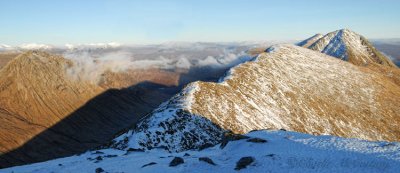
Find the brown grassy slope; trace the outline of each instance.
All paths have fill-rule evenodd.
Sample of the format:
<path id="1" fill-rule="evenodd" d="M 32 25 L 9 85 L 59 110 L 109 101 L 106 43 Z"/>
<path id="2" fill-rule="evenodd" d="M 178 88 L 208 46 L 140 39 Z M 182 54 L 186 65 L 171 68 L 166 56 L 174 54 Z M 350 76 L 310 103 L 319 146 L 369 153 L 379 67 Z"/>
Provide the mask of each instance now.
<path id="1" fill-rule="evenodd" d="M 144 81 L 152 82 L 152 83 L 171 87 L 179 85 L 179 81 L 180 73 L 173 72 L 152 68 L 154 69 L 129 69 L 125 71 L 121 72 L 115 72 L 107 71 L 102 75 L 102 79 L 99 83 L 100 86 L 104 88 L 122 88 L 137 84 Z"/>
<path id="2" fill-rule="evenodd" d="M 0 52 L 0 70 L 3 67 L 10 61 L 14 58 L 18 56 L 19 54 L 20 53 L 6 52 Z"/>
<path id="3" fill-rule="evenodd" d="M 353 64 L 361 66 L 364 65 L 364 66 L 372 64 L 378 64 L 384 66 L 393 67 L 397 68 L 397 67 L 389 58 L 385 56 L 377 50 L 376 49 L 367 39 L 362 36 L 360 36 L 361 42 L 361 44 L 365 47 L 368 54 L 360 54 L 356 52 L 354 52 L 352 48 L 348 48 L 347 52 L 349 57 L 349 62 L 353 63 Z M 351 45 L 346 45 L 349 46 Z"/>
<path id="4" fill-rule="evenodd" d="M 50 127 L 81 106 L 87 101 L 103 91 L 100 87 L 95 86 L 88 83 L 71 81 L 65 76 L 64 71 L 67 66 L 72 65 L 71 62 L 61 57 L 39 52 L 30 51 L 17 57 L 8 63 L 0 72 L 0 107 L 11 115 L 11 117 L 3 114 L 0 120 L 2 124 L 7 124 L 14 127 L 24 129 L 29 129 L 34 127 L 36 131 L 21 131 L 10 129 L 6 130 L 2 128 L 0 132 L 0 137 L 3 138 L 0 142 L 0 146 L 5 149 L 0 152 L 12 150 L 21 145 L 47 127 Z M 18 124 L 12 124 L 12 122 L 18 122 Z"/>
<path id="5" fill-rule="evenodd" d="M 269 47 L 255 47 L 257 48 L 253 48 L 247 51 L 248 54 L 252 56 L 255 56 L 264 52 L 265 52 L 265 50 Z"/>
<path id="6" fill-rule="evenodd" d="M 175 91 L 170 92 L 164 87 L 162 91 L 157 88 L 164 85 L 152 85 L 152 82 L 136 80 L 128 77 L 138 77 L 127 75 L 121 78 L 107 77 L 108 85 L 99 86 L 86 81 L 79 81 L 67 75 L 66 69 L 75 65 L 71 61 L 58 56 L 36 51 L 28 51 L 9 62 L 5 67 L 0 70 L 0 125 L 0 153 L 8 153 L 0 156 L 0 167 L 24 164 L 56 158 L 78 153 L 108 142 L 115 134 L 133 124 L 159 104 L 171 96 Z M 178 80 L 173 77 L 171 84 Z M 135 86 L 142 83 L 146 85 Z M 157 76 L 158 72 L 153 74 Z M 126 80 L 122 82 L 117 80 Z"/>
<path id="7" fill-rule="evenodd" d="M 351 49 L 348 51 L 349 57 L 349 62 L 356 65 L 365 67 L 370 69 L 381 74 L 382 75 L 390 79 L 395 83 L 400 86 L 400 69 L 392 62 L 390 58 L 389 58 L 384 55 L 374 47 L 372 45 L 367 39 L 362 36 L 361 37 L 362 43 L 368 50 L 368 52 L 370 52 L 368 57 L 361 57 L 361 58 L 358 56 L 366 56 L 364 55 L 360 55 L 352 52 Z M 367 59 L 369 62 L 366 64 L 361 62 L 362 59 Z"/>
<path id="8" fill-rule="evenodd" d="M 258 61 L 245 63 L 233 69 L 234 73 L 224 84 L 198 82 L 199 89 L 194 93 L 194 101 L 191 107 L 191 112 L 205 117 L 224 128 L 239 133 L 243 133 L 256 129 L 279 128 L 313 134 L 328 134 L 346 137 L 352 137 L 373 140 L 379 140 L 400 141 L 400 87 L 387 77 L 370 69 L 356 66 L 320 53 L 294 46 L 284 46 L 276 52 L 262 54 Z"/>

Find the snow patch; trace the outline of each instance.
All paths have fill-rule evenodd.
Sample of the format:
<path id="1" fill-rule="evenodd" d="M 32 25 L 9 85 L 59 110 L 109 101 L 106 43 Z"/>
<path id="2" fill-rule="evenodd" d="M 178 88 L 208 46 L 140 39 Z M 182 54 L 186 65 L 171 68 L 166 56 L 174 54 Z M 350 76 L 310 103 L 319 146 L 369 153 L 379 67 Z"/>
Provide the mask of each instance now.
<path id="1" fill-rule="evenodd" d="M 249 142 L 245 139 L 234 141 L 230 141 L 222 150 L 219 145 L 199 151 L 192 150 L 178 153 L 170 153 L 164 150 L 157 149 L 141 152 L 130 152 L 112 149 L 106 149 L 87 152 L 82 154 L 29 165 L 18 166 L 0 170 L 0 172 L 39 173 L 61 172 L 59 173 L 75 172 L 90 173 L 95 172 L 95 169 L 100 168 L 107 172 L 130 172 L 134 171 L 146 173 L 161 172 L 238 172 L 235 169 L 237 161 L 244 157 L 253 157 L 256 161 L 240 171 L 245 172 L 264 172 L 267 170 L 271 172 L 351 172 L 355 173 L 374 172 L 380 172 L 397 173 L 400 168 L 400 143 L 376 142 L 370 142 L 361 140 L 341 138 L 330 136 L 314 136 L 300 133 L 285 131 L 263 131 L 250 132 L 247 137 L 267 140 L 265 143 L 257 143 Z M 181 157 L 184 161 L 184 163 L 175 167 L 169 167 L 169 164 L 174 157 Z M 205 162 L 199 161 L 199 157 L 206 157 L 212 160 L 216 165 L 211 165 Z M 152 165 L 144 166 L 152 162 L 156 163 Z"/>

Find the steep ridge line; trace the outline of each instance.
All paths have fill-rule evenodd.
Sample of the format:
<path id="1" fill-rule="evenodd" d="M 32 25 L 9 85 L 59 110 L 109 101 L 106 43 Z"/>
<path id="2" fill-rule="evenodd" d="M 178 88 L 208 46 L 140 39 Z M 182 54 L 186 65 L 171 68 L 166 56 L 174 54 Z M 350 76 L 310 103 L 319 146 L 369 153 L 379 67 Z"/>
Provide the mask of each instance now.
<path id="1" fill-rule="evenodd" d="M 165 148 L 170 151 L 179 151 L 213 145 L 221 141 L 223 135 L 227 130 L 236 133 L 246 133 L 253 130 L 262 129 L 284 129 L 318 135 L 326 134 L 344 137 L 378 140 L 399 141 L 400 112 L 400 88 L 393 82 L 383 75 L 366 68 L 356 66 L 352 64 L 315 51 L 292 45 L 277 45 L 268 49 L 268 53 L 260 54 L 256 60 L 244 63 L 232 68 L 228 74 L 221 83 L 201 82 L 194 82 L 187 86 L 182 92 L 163 104 L 146 119 L 138 124 L 134 129 L 114 139 L 112 147 L 122 149 L 130 147 L 137 148 L 151 148 L 158 147 Z M 205 124 L 200 127 L 199 122 Z M 208 119 L 213 123 L 207 123 Z"/>

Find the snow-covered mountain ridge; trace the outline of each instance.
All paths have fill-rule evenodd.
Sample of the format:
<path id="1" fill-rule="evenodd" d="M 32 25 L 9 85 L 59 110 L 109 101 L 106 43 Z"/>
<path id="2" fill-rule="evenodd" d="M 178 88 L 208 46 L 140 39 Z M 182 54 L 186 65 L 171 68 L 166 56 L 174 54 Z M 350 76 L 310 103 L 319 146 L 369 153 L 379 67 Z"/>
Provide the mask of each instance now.
<path id="1" fill-rule="evenodd" d="M 221 83 L 203 82 L 193 82 L 182 92 L 163 104 L 140 123 L 132 130 L 115 139 L 113 146 L 120 149 L 125 149 L 130 147 L 147 149 L 160 147 L 172 151 L 179 151 L 213 145 L 221 141 L 224 132 L 229 131 L 242 134 L 257 129 L 284 129 L 312 134 L 327 134 L 345 137 L 351 137 L 372 140 L 379 140 L 398 141 L 400 134 L 398 130 L 400 123 L 400 88 L 389 79 L 370 70 L 362 68 L 315 51 L 292 45 L 278 45 L 269 49 L 268 53 L 261 54 L 253 61 L 247 62 L 233 68 Z"/>

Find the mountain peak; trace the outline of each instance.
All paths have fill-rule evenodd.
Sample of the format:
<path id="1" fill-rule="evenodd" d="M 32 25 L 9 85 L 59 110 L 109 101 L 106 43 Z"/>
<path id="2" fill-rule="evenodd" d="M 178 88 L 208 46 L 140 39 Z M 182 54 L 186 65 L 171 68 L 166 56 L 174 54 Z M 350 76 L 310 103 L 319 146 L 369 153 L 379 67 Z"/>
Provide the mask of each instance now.
<path id="1" fill-rule="evenodd" d="M 378 64 L 391 67 L 395 67 L 395 65 L 390 59 L 386 57 L 372 46 L 372 44 L 364 37 L 360 35 L 355 32 L 348 29 L 343 29 L 335 31 L 329 33 L 317 40 L 309 46 L 303 46 L 335 57 L 343 60 L 348 61 L 356 65 L 364 66 L 372 64 Z"/>
<path id="2" fill-rule="evenodd" d="M 4 74 L 14 74 L 25 73 L 24 76 L 33 75 L 31 76 L 35 78 L 38 74 L 44 73 L 42 74 L 48 73 L 52 74 L 57 73 L 62 73 L 65 67 L 72 66 L 72 61 L 56 55 L 52 55 L 48 53 L 42 51 L 34 50 L 29 50 L 19 55 L 7 63 L 0 71 L 3 71 Z"/>

